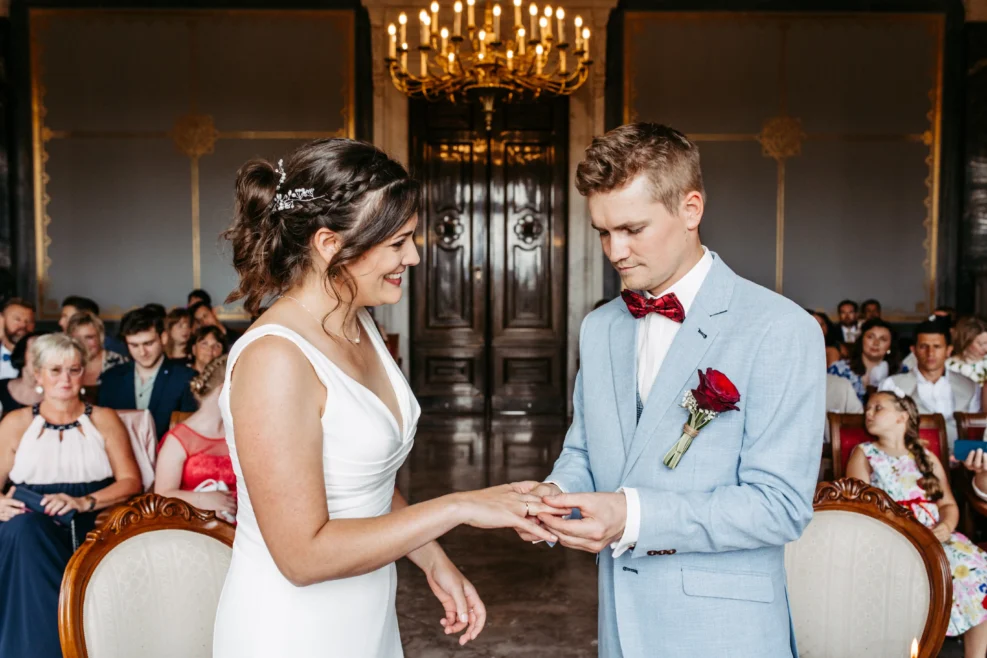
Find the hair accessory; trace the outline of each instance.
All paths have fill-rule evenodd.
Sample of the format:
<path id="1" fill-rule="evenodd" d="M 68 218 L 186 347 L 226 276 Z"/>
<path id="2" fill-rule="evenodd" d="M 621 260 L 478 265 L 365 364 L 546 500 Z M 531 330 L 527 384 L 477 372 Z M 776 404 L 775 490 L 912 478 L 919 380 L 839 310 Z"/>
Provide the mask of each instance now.
<path id="1" fill-rule="evenodd" d="M 283 159 L 279 159 L 278 164 L 275 170 L 280 176 L 279 181 L 276 187 L 276 191 L 280 191 L 281 186 L 283 185 L 286 179 L 286 172 L 283 165 Z"/>
<path id="2" fill-rule="evenodd" d="M 304 202 L 324 198 L 324 195 L 319 197 L 314 197 L 314 188 L 297 188 L 284 193 L 280 192 L 282 186 L 286 180 L 286 172 L 284 168 L 283 159 L 279 159 L 275 172 L 279 175 L 279 181 L 276 186 L 276 193 L 273 202 L 273 210 L 275 212 L 294 209 L 296 202 Z"/>
<path id="3" fill-rule="evenodd" d="M 897 385 L 891 384 L 889 388 L 885 390 L 895 395 L 898 399 L 902 399 L 906 397 L 906 393 L 899 387 Z"/>

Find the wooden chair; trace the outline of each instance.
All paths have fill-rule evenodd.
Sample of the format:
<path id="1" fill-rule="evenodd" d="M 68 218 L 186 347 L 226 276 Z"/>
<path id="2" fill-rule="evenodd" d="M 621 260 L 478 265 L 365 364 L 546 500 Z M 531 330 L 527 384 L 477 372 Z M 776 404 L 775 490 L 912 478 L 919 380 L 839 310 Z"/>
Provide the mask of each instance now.
<path id="1" fill-rule="evenodd" d="M 212 629 L 220 595 L 232 555 L 234 526 L 216 518 L 214 513 L 200 511 L 177 499 L 167 499 L 154 494 L 145 494 L 115 509 L 105 524 L 92 532 L 68 563 L 62 583 L 59 605 L 59 632 L 64 658 L 172 658 L 209 658 L 212 654 Z"/>
<path id="2" fill-rule="evenodd" d="M 955 492 L 963 510 L 960 520 L 962 531 L 969 536 L 975 536 L 979 518 L 987 518 L 987 502 L 975 494 L 972 487 L 972 474 L 961 465 L 953 470 L 953 478 Z M 974 413 L 954 412 L 957 429 L 958 439 L 975 440 L 984 440 L 984 434 L 987 427 L 987 413 Z M 987 450 L 987 442 L 984 449 Z"/>
<path id="3" fill-rule="evenodd" d="M 848 414 L 828 413 L 832 450 L 832 465 L 834 478 L 842 478 L 846 471 L 846 466 L 853 448 L 862 443 L 873 440 L 873 437 L 866 432 L 863 414 Z M 948 469 L 948 442 L 944 417 L 940 414 L 920 415 L 919 426 L 920 438 L 929 450 L 938 456 L 944 467 Z"/>
<path id="4" fill-rule="evenodd" d="M 785 563 L 792 620 L 800 654 L 817 658 L 896 658 L 908 656 L 912 638 L 919 638 L 919 658 L 935 658 L 941 648 L 948 625 L 952 599 L 951 570 L 940 541 L 908 511 L 896 503 L 884 492 L 852 478 L 819 484 L 814 499 L 814 517 L 798 540 L 785 547 Z"/>
<path id="5" fill-rule="evenodd" d="M 954 415 L 957 427 L 957 435 L 959 439 L 974 440 L 984 440 L 985 429 L 987 431 L 987 413 L 973 413 L 955 412 Z"/>
<path id="6" fill-rule="evenodd" d="M 171 415 L 169 425 L 169 430 L 173 428 L 178 424 L 182 422 L 191 416 L 195 412 L 185 411 L 174 411 Z"/>

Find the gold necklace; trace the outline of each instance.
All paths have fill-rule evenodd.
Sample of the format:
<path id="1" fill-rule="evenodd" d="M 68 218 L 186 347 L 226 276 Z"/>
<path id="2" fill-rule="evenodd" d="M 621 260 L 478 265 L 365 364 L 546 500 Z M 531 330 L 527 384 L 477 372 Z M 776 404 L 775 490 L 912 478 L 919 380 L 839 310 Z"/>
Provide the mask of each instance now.
<path id="1" fill-rule="evenodd" d="M 331 334 L 333 333 L 325 329 L 323 322 L 302 302 L 296 298 L 286 294 L 280 296 L 293 301 L 302 307 L 320 326 L 326 333 Z M 360 344 L 362 332 L 360 327 L 359 320 L 357 320 L 357 324 L 358 334 L 356 338 L 352 339 L 345 335 L 345 331 L 341 333 L 342 337 L 354 344 Z"/>

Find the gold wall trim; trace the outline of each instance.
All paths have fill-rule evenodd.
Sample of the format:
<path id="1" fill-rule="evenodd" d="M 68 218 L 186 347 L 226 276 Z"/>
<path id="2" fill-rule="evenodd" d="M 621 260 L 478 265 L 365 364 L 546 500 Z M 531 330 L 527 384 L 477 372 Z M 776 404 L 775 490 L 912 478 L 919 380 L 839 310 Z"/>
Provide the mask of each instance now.
<path id="1" fill-rule="evenodd" d="M 355 13 L 351 10 L 196 10 L 86 8 L 31 8 L 29 12 L 29 40 L 31 73 L 35 251 L 37 286 L 36 300 L 39 319 L 49 320 L 57 318 L 60 311 L 59 300 L 48 299 L 51 242 L 49 227 L 52 221 L 47 211 L 49 201 L 46 145 L 48 141 L 66 139 L 172 139 L 179 151 L 189 157 L 190 177 L 193 288 L 201 287 L 200 172 L 199 159 L 213 152 L 215 140 L 309 140 L 323 138 L 356 136 Z M 333 21 L 344 30 L 350 60 L 344 65 L 347 75 L 341 92 L 343 99 L 341 114 L 343 127 L 334 131 L 252 130 L 221 131 L 217 129 L 212 116 L 198 114 L 197 63 L 198 42 L 195 19 L 216 17 L 262 19 L 304 19 Z M 82 19 L 109 16 L 127 21 L 170 20 L 187 23 L 189 31 L 189 112 L 178 118 L 172 130 L 60 130 L 46 125 L 43 47 L 41 36 L 52 17 Z M 220 309 L 220 318 L 230 320 L 250 319 L 240 306 Z M 123 312 L 120 307 L 107 305 L 104 319 L 118 320 Z"/>
<path id="2" fill-rule="evenodd" d="M 787 119 L 787 95 L 785 69 L 787 58 L 787 28 L 794 23 L 807 22 L 877 26 L 892 23 L 907 23 L 925 25 L 935 37 L 934 70 L 934 86 L 929 92 L 931 108 L 927 114 L 928 129 L 921 133 L 861 133 L 813 132 L 803 133 L 801 137 L 804 141 L 867 143 L 893 142 L 922 143 L 930 148 L 926 161 L 929 171 L 926 183 L 928 193 L 924 201 L 927 212 L 923 225 L 926 229 L 924 268 L 928 287 L 927 300 L 919 304 L 914 316 L 906 311 L 899 315 L 904 320 L 922 319 L 936 305 L 937 283 L 943 75 L 945 16 L 938 13 L 909 13 L 905 14 L 817 12 L 812 13 L 780 12 L 688 12 L 633 11 L 624 13 L 623 82 L 623 116 L 626 124 L 638 120 L 635 103 L 638 96 L 635 83 L 637 70 L 632 46 L 636 37 L 644 32 L 648 24 L 663 23 L 752 23 L 781 28 L 779 71 L 779 116 L 766 121 Z M 784 187 L 785 183 L 784 158 L 766 148 L 763 129 L 761 134 L 743 133 L 693 133 L 688 135 L 694 142 L 761 142 L 764 155 L 778 160 L 776 203 L 776 291 L 783 292 Z"/>

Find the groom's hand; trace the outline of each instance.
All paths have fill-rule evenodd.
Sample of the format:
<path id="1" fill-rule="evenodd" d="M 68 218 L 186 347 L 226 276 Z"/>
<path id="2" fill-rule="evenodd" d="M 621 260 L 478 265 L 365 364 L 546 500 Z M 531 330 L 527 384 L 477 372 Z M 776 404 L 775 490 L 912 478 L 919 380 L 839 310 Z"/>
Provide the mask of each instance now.
<path id="1" fill-rule="evenodd" d="M 620 539 L 625 530 L 627 505 L 625 495 L 621 492 L 616 493 L 586 493 L 553 495 L 544 497 L 543 502 L 552 507 L 562 510 L 579 508 L 582 519 L 566 520 L 553 515 L 543 513 L 538 515 L 539 521 L 559 537 L 559 542 L 564 546 L 596 554 Z"/>
<path id="2" fill-rule="evenodd" d="M 530 481 L 512 483 L 511 486 L 517 493 L 528 494 L 541 498 L 561 494 L 561 491 L 557 485 L 548 483 L 542 483 Z M 517 530 L 519 537 L 524 541 L 534 543 L 544 541 L 542 538 L 521 530 Z M 539 522 L 537 517 L 532 517 L 532 521 Z M 568 514 L 569 510 L 564 513 Z"/>

